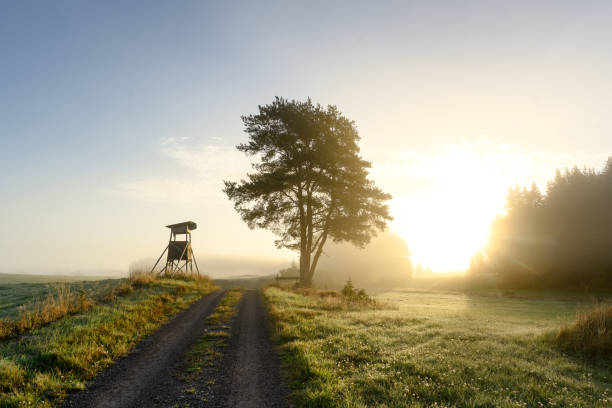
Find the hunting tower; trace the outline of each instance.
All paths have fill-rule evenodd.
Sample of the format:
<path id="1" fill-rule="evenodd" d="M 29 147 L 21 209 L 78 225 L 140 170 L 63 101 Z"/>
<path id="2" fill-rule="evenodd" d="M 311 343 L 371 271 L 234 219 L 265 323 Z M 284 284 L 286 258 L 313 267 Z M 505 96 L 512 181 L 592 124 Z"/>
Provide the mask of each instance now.
<path id="1" fill-rule="evenodd" d="M 197 223 L 190 221 L 179 223 L 165 226 L 170 229 L 169 243 L 164 250 L 153 267 L 152 272 L 153 272 L 165 253 L 167 252 L 167 259 L 165 267 L 161 270 L 159 274 L 183 271 L 187 273 L 193 273 L 193 267 L 194 263 L 198 274 L 199 270 L 191 245 L 191 232 L 197 228 Z M 178 240 L 177 235 L 183 235 L 184 240 Z"/>

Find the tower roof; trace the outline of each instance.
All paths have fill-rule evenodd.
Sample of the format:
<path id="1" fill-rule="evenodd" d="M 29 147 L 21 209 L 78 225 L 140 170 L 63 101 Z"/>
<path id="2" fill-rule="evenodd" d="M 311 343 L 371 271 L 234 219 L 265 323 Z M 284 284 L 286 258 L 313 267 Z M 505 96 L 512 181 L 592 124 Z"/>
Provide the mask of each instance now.
<path id="1" fill-rule="evenodd" d="M 173 233 L 185 233 L 189 231 L 194 230 L 197 228 L 197 224 L 195 222 L 191 221 L 185 221 L 187 222 L 183 222 L 175 224 L 167 225 L 166 227 L 171 229 Z"/>

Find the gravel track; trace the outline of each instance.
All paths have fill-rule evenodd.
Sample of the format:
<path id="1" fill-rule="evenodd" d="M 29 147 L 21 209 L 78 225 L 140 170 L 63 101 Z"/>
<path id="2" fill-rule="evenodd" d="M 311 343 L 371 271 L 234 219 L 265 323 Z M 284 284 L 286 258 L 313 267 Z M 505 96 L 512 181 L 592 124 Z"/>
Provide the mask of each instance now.
<path id="1" fill-rule="evenodd" d="M 268 317 L 261 293 L 255 290 L 249 290 L 244 293 L 237 316 L 232 327 L 232 334 L 217 370 L 215 378 L 215 384 L 211 390 L 210 407 L 251 408 L 259 407 L 278 408 L 289 407 L 287 386 L 281 380 L 279 359 L 270 336 Z"/>
<path id="2" fill-rule="evenodd" d="M 183 356 L 207 329 L 205 319 L 212 312 L 224 293 L 217 292 L 206 296 L 186 310 L 180 313 L 156 332 L 138 344 L 132 352 L 105 370 L 89 384 L 86 389 L 73 395 L 63 404 L 63 408 L 84 407 L 108 408 L 175 407 L 252 408 L 256 407 L 277 408 L 291 407 L 288 401 L 288 389 L 281 379 L 279 359 L 270 336 L 268 317 L 261 293 L 256 290 L 246 290 L 238 306 L 238 312 L 233 320 L 230 335 L 224 347 L 215 350 L 221 354 L 212 366 L 203 368 L 198 375 L 185 375 L 186 364 Z"/>

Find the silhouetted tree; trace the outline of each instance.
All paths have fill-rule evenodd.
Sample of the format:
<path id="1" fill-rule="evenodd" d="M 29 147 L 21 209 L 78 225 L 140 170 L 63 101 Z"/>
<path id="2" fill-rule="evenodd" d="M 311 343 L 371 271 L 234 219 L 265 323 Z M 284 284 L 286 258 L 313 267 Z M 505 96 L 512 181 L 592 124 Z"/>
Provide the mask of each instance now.
<path id="1" fill-rule="evenodd" d="M 391 199 L 368 179 L 368 170 L 372 165 L 360 157 L 358 143 L 359 137 L 354 123 L 342 115 L 334 105 L 324 108 L 308 99 L 304 102 L 290 101 L 277 97 L 271 104 L 259 107 L 259 114 L 242 117 L 249 139 L 248 143 L 237 146 L 238 150 L 258 157 L 261 161 L 253 165 L 255 172 L 247 175 L 247 180 L 236 182 L 225 181 L 224 191 L 234 203 L 235 208 L 249 227 L 270 229 L 280 237 L 274 242 L 278 246 L 300 251 L 300 284 L 309 287 L 327 239 L 337 242 L 346 241 L 360 247 L 364 247 L 378 231 L 384 229 L 390 217 L 385 201 Z"/>
<path id="2" fill-rule="evenodd" d="M 472 268 L 472 272 L 493 272 L 499 275 L 502 285 L 513 286 L 568 286 L 575 287 L 612 286 L 612 157 L 600 173 L 590 169 L 573 168 L 564 172 L 557 170 L 554 179 L 547 184 L 547 193 L 543 196 L 533 183 L 531 189 L 510 188 L 506 197 L 506 215 L 497 218 L 493 223 L 486 253 L 486 262 L 479 258 Z"/>

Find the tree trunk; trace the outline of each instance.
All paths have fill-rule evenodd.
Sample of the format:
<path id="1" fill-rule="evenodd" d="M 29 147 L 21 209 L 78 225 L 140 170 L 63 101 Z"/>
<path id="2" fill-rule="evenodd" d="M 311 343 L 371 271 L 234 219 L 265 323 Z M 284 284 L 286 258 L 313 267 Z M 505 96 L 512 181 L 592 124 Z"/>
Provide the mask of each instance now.
<path id="1" fill-rule="evenodd" d="M 308 244 L 309 240 L 308 237 L 308 233 L 307 222 L 302 222 L 301 229 L 300 256 L 300 287 L 310 287 L 311 283 L 311 277 L 309 277 L 311 259 L 310 256 L 311 252 Z"/>
<path id="2" fill-rule="evenodd" d="M 300 253 L 300 284 L 299 282 L 300 287 L 310 287 L 312 282 L 312 277 L 310 274 L 310 251 L 301 248 Z"/>
<path id="3" fill-rule="evenodd" d="M 310 287 L 312 283 L 312 275 L 310 274 L 311 264 L 312 241 L 313 237 L 312 210 L 312 187 L 309 183 L 307 187 L 306 202 L 306 213 L 302 228 L 305 232 L 305 240 L 303 237 L 301 244 L 300 260 L 304 259 L 303 267 L 300 271 L 300 286 L 305 287 Z"/>
<path id="4" fill-rule="evenodd" d="M 325 231 L 321 241 L 318 246 L 310 267 L 309 274 L 308 273 L 309 281 L 311 282 L 315 272 L 318 261 L 322 253 L 323 247 L 327 239 L 327 231 Z"/>

